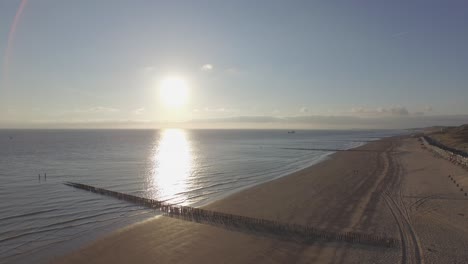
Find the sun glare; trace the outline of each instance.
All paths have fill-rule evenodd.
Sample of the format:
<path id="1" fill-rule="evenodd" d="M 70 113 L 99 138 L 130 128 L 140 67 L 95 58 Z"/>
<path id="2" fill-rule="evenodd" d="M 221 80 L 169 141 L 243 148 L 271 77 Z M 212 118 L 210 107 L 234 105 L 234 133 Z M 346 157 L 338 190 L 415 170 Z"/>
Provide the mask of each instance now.
<path id="1" fill-rule="evenodd" d="M 192 148 L 186 132 L 184 130 L 176 129 L 169 129 L 162 132 L 153 154 L 153 167 L 150 179 L 150 181 L 154 190 L 153 198 L 162 200 L 173 199 L 177 199 L 171 201 L 175 202 L 179 198 L 180 202 L 187 198 L 182 194 L 188 190 L 187 182 L 194 170 L 194 163 L 192 155 Z"/>
<path id="2" fill-rule="evenodd" d="M 188 86 L 185 80 L 178 78 L 174 77 L 170 77 L 163 80 L 160 85 L 160 96 L 162 103 L 169 107 L 174 108 L 178 108 L 185 105 L 188 99 Z"/>

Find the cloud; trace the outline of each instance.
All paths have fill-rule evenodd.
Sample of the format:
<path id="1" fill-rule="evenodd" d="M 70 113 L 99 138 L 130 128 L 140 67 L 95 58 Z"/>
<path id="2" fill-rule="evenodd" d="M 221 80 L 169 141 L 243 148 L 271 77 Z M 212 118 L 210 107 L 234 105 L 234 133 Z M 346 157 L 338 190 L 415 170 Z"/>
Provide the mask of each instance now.
<path id="1" fill-rule="evenodd" d="M 236 75 L 241 73 L 240 69 L 239 69 L 235 67 L 231 67 L 227 69 L 226 68 L 226 73 L 232 75 Z"/>
<path id="2" fill-rule="evenodd" d="M 351 111 L 352 114 L 363 115 L 377 115 L 384 116 L 388 115 L 399 116 L 407 116 L 410 114 L 406 107 L 398 106 L 394 106 L 389 108 L 380 107 L 376 108 L 356 107 L 352 108 Z"/>
<path id="3" fill-rule="evenodd" d="M 96 106 L 97 107 L 93 107 L 82 109 L 76 109 L 72 112 L 77 113 L 104 113 L 102 114 L 115 113 L 120 111 L 121 110 L 114 108 L 110 107 Z"/>
<path id="4" fill-rule="evenodd" d="M 215 67 L 211 64 L 206 64 L 202 66 L 201 69 L 202 71 L 207 72 L 211 72 L 214 68 Z"/>
<path id="5" fill-rule="evenodd" d="M 146 75 L 151 74 L 155 72 L 156 68 L 152 66 L 145 66 L 147 67 L 143 67 L 142 71 L 144 75 L 145 74 Z"/>
<path id="6" fill-rule="evenodd" d="M 202 109 L 193 109 L 192 112 L 198 113 L 202 112 L 207 113 L 235 113 L 240 111 L 239 109 L 220 107 L 216 107 L 212 108 L 208 107 L 206 107 Z"/>
<path id="7" fill-rule="evenodd" d="M 344 115 L 310 115 L 285 117 L 267 116 L 239 116 L 220 118 L 199 119 L 188 122 L 196 125 L 205 124 L 206 126 L 242 128 L 266 128 L 301 129 L 348 129 L 352 128 L 363 129 L 399 129 L 425 127 L 437 125 L 447 126 L 460 125 L 464 123 L 468 120 L 468 115 L 425 116 L 416 114 L 407 116 L 405 114 L 399 115 L 376 116 L 368 117 Z M 399 113 L 405 110 L 394 110 Z"/>
<path id="8" fill-rule="evenodd" d="M 387 109 L 382 107 L 379 107 L 375 110 L 377 110 L 377 113 L 386 113 L 389 111 Z"/>
<path id="9" fill-rule="evenodd" d="M 299 112 L 304 113 L 308 113 L 309 111 L 309 109 L 307 107 L 303 106 L 299 109 Z"/>
<path id="10" fill-rule="evenodd" d="M 409 33 L 408 31 L 403 31 L 401 32 L 396 33 L 390 36 L 393 38 L 395 38 L 403 36 Z"/>
<path id="11" fill-rule="evenodd" d="M 351 113 L 368 113 L 369 109 L 362 107 L 355 107 L 351 108 Z"/>
<path id="12" fill-rule="evenodd" d="M 404 107 L 396 106 L 398 107 L 393 107 L 389 109 L 389 111 L 392 115 L 403 116 L 407 116 L 409 115 L 409 111 Z"/>
<path id="13" fill-rule="evenodd" d="M 198 119 L 190 121 L 190 122 L 201 123 L 207 123 L 205 122 L 212 123 L 267 123 L 278 122 L 284 119 L 282 119 L 278 117 L 268 116 L 236 116 L 234 117 L 218 118 Z"/>
<path id="14" fill-rule="evenodd" d="M 140 115 L 143 114 L 144 110 L 145 112 L 145 108 L 142 107 L 140 108 L 135 109 L 131 112 L 136 115 Z"/>
<path id="15" fill-rule="evenodd" d="M 424 109 L 425 112 L 431 112 L 433 110 L 432 106 L 426 106 Z"/>
<path id="16" fill-rule="evenodd" d="M 52 120 L 40 120 L 28 122 L 11 121 L 5 120 L 0 122 L 0 128 L 160 128 L 169 127 L 192 128 L 231 128 L 235 129 L 244 128 L 264 128 L 287 129 L 349 129 L 353 128 L 362 129 L 394 129 L 417 128 L 433 126 L 437 125 L 444 126 L 455 126 L 463 124 L 468 120 L 468 115 L 458 115 L 422 116 L 413 115 L 405 116 L 374 116 L 370 117 L 334 115 L 306 115 L 302 116 L 281 117 L 269 116 L 238 116 L 218 118 L 200 119 L 196 119 L 184 122 L 158 122 L 156 121 L 135 119 L 131 120 L 123 120 L 104 118 L 68 118 L 62 121 Z"/>

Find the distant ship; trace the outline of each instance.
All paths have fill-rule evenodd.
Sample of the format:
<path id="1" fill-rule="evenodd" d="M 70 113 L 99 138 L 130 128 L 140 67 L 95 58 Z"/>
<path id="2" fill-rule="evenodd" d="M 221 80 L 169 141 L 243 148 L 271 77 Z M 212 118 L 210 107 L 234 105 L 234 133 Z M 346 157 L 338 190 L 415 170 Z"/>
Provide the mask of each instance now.
<path id="1" fill-rule="evenodd" d="M 288 130 L 288 134 L 294 134 L 296 132 L 293 130 L 289 131 Z"/>

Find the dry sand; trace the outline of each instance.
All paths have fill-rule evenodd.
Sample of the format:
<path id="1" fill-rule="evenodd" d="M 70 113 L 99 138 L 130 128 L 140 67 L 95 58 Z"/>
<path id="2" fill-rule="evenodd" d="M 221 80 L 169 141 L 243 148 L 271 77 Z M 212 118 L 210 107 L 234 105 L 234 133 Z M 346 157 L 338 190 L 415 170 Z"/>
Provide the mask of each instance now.
<path id="1" fill-rule="evenodd" d="M 163 217 L 129 227 L 99 240 L 69 255 L 55 259 L 53 263 L 468 263 L 468 198 L 460 188 L 468 189 L 468 172 L 445 160 L 439 159 L 420 147 L 419 142 L 413 138 L 390 138 L 370 143 L 352 151 L 335 153 L 328 160 L 290 175 L 237 193 L 205 207 L 213 210 L 292 223 L 308 224 L 334 231 L 356 231 L 373 234 L 381 234 L 402 239 L 402 247 L 393 249 L 359 245 L 342 242 L 318 242 L 311 244 L 303 244 L 292 241 L 286 241 L 245 233 L 235 232 L 212 226 Z M 460 187 L 447 178 L 449 174 L 453 175 Z"/>

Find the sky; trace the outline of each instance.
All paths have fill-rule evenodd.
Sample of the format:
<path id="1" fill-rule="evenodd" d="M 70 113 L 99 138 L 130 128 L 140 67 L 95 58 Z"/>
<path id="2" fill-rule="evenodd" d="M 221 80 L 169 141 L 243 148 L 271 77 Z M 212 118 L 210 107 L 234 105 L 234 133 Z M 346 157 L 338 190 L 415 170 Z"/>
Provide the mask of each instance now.
<path id="1" fill-rule="evenodd" d="M 456 125 L 468 122 L 468 2 L 462 1 L 199 1 L 41 0 L 10 0 L 0 2 L 0 128 L 155 128 L 160 127 L 225 128 L 405 128 L 438 125 Z M 186 100 L 176 107 L 169 106 L 161 94 L 162 83 L 171 78 L 183 82 Z M 173 93 L 174 100 L 180 99 L 180 94 Z"/>

